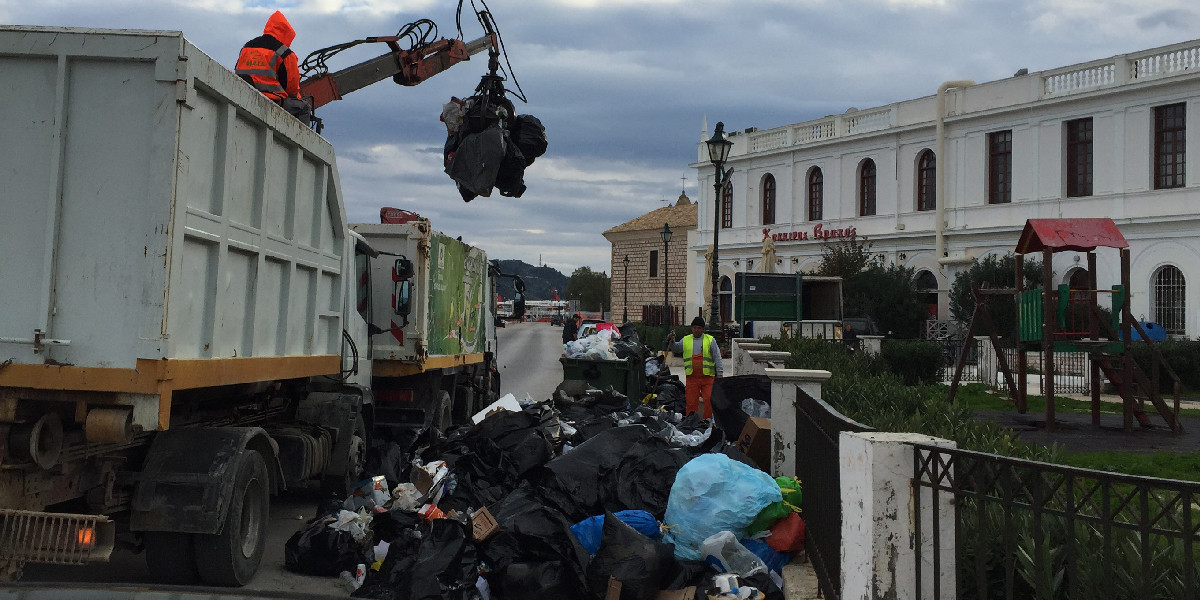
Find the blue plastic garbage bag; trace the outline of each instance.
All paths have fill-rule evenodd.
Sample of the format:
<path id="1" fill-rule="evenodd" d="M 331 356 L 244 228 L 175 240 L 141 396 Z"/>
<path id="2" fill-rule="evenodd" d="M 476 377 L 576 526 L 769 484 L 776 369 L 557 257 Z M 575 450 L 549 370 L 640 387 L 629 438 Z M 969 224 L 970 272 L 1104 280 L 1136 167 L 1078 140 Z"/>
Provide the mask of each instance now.
<path id="1" fill-rule="evenodd" d="M 792 558 L 792 554 L 778 552 L 773 549 L 764 541 L 757 539 L 741 539 L 740 543 L 765 563 L 769 569 L 777 573 L 782 573 L 782 567 L 788 564 Z"/>
<path id="2" fill-rule="evenodd" d="M 704 454 L 690 461 L 680 469 L 671 488 L 664 520 L 668 533 L 664 537 L 665 542 L 674 544 L 676 557 L 683 560 L 701 560 L 700 548 L 704 540 L 720 531 L 730 531 L 740 538 L 744 536 L 746 528 L 760 511 L 768 505 L 782 500 L 780 488 L 767 473 L 731 459 L 723 454 Z"/>
<path id="3" fill-rule="evenodd" d="M 571 531 L 579 542 L 590 555 L 595 556 L 599 551 L 601 544 L 605 515 L 601 514 L 587 518 L 572 526 Z M 658 540 L 661 533 L 659 522 L 649 512 L 642 510 L 622 510 L 614 513 L 620 520 L 642 534 L 654 540 Z"/>

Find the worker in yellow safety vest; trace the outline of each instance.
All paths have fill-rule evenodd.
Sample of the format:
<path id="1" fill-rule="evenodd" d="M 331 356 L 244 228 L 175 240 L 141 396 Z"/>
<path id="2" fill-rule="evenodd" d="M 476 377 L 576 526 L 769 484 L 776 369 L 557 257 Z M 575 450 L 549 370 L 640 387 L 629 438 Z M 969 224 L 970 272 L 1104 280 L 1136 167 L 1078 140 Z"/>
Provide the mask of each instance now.
<path id="1" fill-rule="evenodd" d="M 699 411 L 699 401 L 702 396 L 704 400 L 703 417 L 712 419 L 712 408 L 711 397 L 714 379 L 723 375 L 722 357 L 716 341 L 712 336 L 705 333 L 705 320 L 701 317 L 696 317 L 691 324 L 692 334 L 684 337 L 681 341 L 675 341 L 674 333 L 670 333 L 667 340 L 672 352 L 683 354 L 686 379 L 686 413 L 690 414 Z"/>

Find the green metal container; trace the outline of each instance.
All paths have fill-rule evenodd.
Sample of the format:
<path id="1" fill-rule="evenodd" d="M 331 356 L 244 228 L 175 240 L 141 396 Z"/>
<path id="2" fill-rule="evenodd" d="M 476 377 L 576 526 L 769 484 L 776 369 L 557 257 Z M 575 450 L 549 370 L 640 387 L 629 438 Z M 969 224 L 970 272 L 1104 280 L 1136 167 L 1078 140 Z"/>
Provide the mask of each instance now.
<path id="1" fill-rule="evenodd" d="M 578 380 L 585 381 L 594 388 L 603 390 L 610 386 L 616 391 L 626 396 L 633 402 L 639 402 L 645 394 L 645 366 L 635 358 L 619 360 L 593 360 L 562 357 L 560 361 L 563 366 L 564 380 Z"/>

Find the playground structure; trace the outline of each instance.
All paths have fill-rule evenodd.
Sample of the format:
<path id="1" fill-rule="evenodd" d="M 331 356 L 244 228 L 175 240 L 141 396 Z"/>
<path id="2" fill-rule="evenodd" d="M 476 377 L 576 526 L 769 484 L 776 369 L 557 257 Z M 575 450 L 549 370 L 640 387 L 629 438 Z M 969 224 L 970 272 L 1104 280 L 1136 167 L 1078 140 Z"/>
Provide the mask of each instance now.
<path id="1" fill-rule="evenodd" d="M 1056 352 L 1086 352 L 1091 373 L 1091 414 L 1093 427 L 1100 427 L 1100 372 L 1112 383 L 1122 398 L 1123 429 L 1131 432 L 1135 418 L 1142 427 L 1153 427 L 1144 410 L 1147 399 L 1173 432 L 1182 433 L 1179 412 L 1181 380 L 1161 355 L 1144 328 L 1132 315 L 1130 304 L 1130 256 L 1128 244 L 1110 218 L 1081 219 L 1028 219 L 1016 247 L 1015 288 L 999 289 L 972 287 L 975 307 L 967 334 L 969 340 L 979 324 L 989 337 L 1010 394 L 1020 414 L 1027 412 L 1027 353 L 1041 351 L 1042 392 L 1045 398 L 1045 430 L 1055 431 L 1054 381 Z M 985 298 L 996 295 L 1011 296 L 1015 299 L 1018 329 L 1016 377 L 1005 360 Z M 1066 251 L 1087 253 L 1087 288 L 1074 290 L 1068 285 L 1053 286 L 1053 254 Z M 1100 246 L 1115 249 L 1120 255 L 1120 283 L 1107 290 L 1097 289 L 1097 250 Z M 1023 259 L 1025 254 L 1042 253 L 1042 288 L 1024 289 Z M 1150 346 L 1156 367 L 1149 376 L 1135 362 L 1130 348 L 1138 342 Z M 952 403 L 968 356 L 966 345 L 958 356 L 948 398 Z M 1161 394 L 1159 371 L 1164 371 L 1173 379 L 1174 401 L 1170 407 Z M 1111 317 L 1101 313 L 1098 300 L 1102 293 L 1111 298 Z"/>

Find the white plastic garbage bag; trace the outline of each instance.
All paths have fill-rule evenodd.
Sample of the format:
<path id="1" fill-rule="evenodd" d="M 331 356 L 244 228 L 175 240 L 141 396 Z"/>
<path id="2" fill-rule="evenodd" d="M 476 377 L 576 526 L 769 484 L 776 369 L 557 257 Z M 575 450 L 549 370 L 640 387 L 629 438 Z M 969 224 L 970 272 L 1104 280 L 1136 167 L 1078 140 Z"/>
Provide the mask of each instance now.
<path id="1" fill-rule="evenodd" d="M 734 534 L 728 531 L 721 531 L 705 539 L 701 546 L 701 552 L 707 564 L 724 573 L 733 573 L 743 577 L 748 577 L 761 573 L 765 573 L 769 570 L 764 562 L 742 545 Z"/>
<path id="2" fill-rule="evenodd" d="M 747 398 L 742 401 L 741 406 L 742 410 L 750 417 L 755 417 L 770 418 L 771 412 L 771 406 L 765 401 L 751 398 Z"/>

